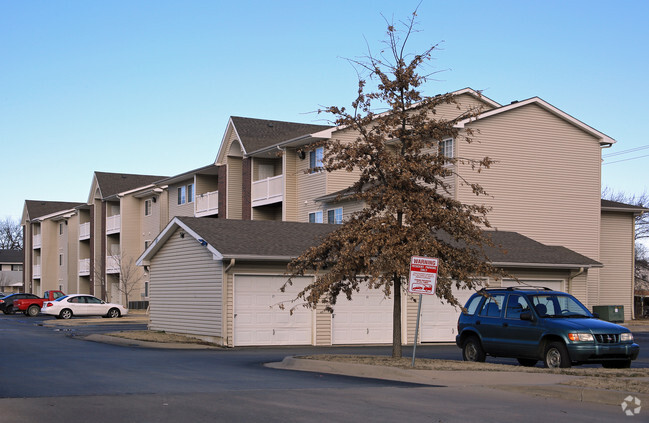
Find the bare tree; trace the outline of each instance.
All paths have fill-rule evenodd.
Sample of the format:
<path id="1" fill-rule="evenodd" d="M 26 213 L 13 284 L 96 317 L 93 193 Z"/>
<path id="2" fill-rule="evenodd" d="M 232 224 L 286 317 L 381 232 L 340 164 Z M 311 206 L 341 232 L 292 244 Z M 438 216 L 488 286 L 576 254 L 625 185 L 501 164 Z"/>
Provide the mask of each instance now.
<path id="1" fill-rule="evenodd" d="M 414 12 L 401 31 L 387 21 L 387 48 L 378 55 L 368 54 L 363 60 L 351 60 L 355 65 L 378 81 L 378 87 L 372 92 L 365 92 L 366 80 L 359 76 L 358 93 L 350 111 L 343 107 L 332 106 L 322 110 L 335 116 L 334 125 L 356 131 L 358 137 L 350 143 L 333 139 L 325 144 L 323 167 L 326 172 L 355 171 L 361 176 L 350 189 L 351 197 L 365 205 L 365 209 L 354 214 L 323 240 L 321 245 L 312 248 L 289 264 L 289 278 L 316 271 L 316 280 L 297 295 L 311 307 L 323 302 L 330 312 L 341 293 L 348 299 L 364 285 L 372 289 L 380 289 L 393 299 L 393 357 L 401 357 L 401 307 L 402 283 L 408 277 L 410 257 L 416 255 L 440 258 L 437 295 L 453 305 L 459 305 L 452 293 L 452 286 L 474 288 L 481 286 L 480 276 L 503 276 L 502 271 L 489 265 L 483 247 L 493 245 L 483 229 L 490 226 L 486 216 L 490 209 L 481 205 L 465 204 L 455 199 L 447 178 L 455 175 L 478 196 L 486 194 L 484 189 L 456 172 L 459 165 L 478 171 L 490 167 L 494 161 L 487 157 L 475 159 L 444 155 L 443 141 L 449 139 L 472 142 L 471 130 L 460 131 L 456 126 L 459 121 L 476 116 L 480 109 L 461 110 L 454 95 L 425 96 L 418 90 L 430 75 L 419 75 L 420 67 L 432 60 L 433 46 L 419 54 L 409 55 L 405 53 L 407 41 L 414 32 L 416 14 Z M 458 109 L 456 119 L 436 118 L 436 107 L 451 105 Z M 384 113 L 376 114 L 377 107 L 388 109 Z"/>
<path id="2" fill-rule="evenodd" d="M 124 254 L 117 256 L 113 256 L 117 263 L 120 271 L 118 276 L 119 280 L 118 287 L 119 292 L 123 293 L 125 297 L 126 307 L 129 305 L 129 297 L 133 291 L 140 287 L 140 283 L 144 280 L 144 275 L 141 268 L 137 266 L 133 257 Z"/>
<path id="3" fill-rule="evenodd" d="M 20 222 L 8 217 L 0 221 L 0 249 L 15 250 L 23 250 L 23 231 Z"/>

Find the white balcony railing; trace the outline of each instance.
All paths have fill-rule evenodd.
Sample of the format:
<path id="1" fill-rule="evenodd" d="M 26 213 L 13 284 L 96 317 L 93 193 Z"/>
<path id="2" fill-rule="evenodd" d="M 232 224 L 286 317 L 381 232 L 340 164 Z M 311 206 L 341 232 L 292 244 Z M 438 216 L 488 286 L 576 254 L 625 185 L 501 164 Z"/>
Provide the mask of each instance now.
<path id="1" fill-rule="evenodd" d="M 33 278 L 41 278 L 41 265 L 33 265 Z"/>
<path id="2" fill-rule="evenodd" d="M 260 206 L 283 201 L 283 182 L 284 178 L 282 174 L 274 177 L 268 178 L 253 182 L 252 187 L 252 206 Z"/>
<path id="3" fill-rule="evenodd" d="M 90 260 L 89 258 L 87 259 L 81 259 L 79 260 L 78 269 L 79 276 L 88 276 L 90 273 Z"/>
<path id="4" fill-rule="evenodd" d="M 91 223 L 87 222 L 79 225 L 79 240 L 85 240 L 90 238 L 90 224 Z"/>
<path id="5" fill-rule="evenodd" d="M 195 217 L 201 217 L 211 215 L 218 214 L 218 191 L 214 191 L 198 195 L 195 198 Z"/>
<path id="6" fill-rule="evenodd" d="M 106 233 L 108 234 L 119 233 L 121 230 L 121 215 L 113 215 L 115 216 L 110 216 L 106 218 Z"/>
<path id="7" fill-rule="evenodd" d="M 42 242 L 42 238 L 41 234 L 34 234 L 33 237 L 33 247 L 34 249 L 39 248 L 41 248 Z"/>
<path id="8" fill-rule="evenodd" d="M 111 274 L 120 273 L 120 266 L 118 257 L 114 256 L 107 256 L 106 259 L 106 273 Z"/>

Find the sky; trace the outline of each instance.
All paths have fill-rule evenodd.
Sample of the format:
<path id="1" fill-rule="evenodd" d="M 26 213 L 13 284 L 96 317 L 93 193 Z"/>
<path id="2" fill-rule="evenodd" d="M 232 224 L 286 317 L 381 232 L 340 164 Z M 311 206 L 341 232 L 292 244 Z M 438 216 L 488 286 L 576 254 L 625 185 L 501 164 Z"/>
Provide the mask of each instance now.
<path id="1" fill-rule="evenodd" d="M 403 21 L 418 7 L 418 30 L 409 41 L 408 51 L 418 52 L 438 43 L 431 69 L 440 72 L 421 89 L 428 96 L 470 87 L 502 104 L 537 96 L 618 141 L 603 154 L 602 187 L 637 195 L 649 189 L 649 132 L 643 129 L 649 121 L 649 52 L 649 2 L 624 0 L 520 1 L 417 0 L 239 1 L 49 0 L 0 0 L 0 144 L 2 148 L 0 218 L 20 219 L 25 200 L 87 202 L 94 171 L 173 176 L 215 161 L 229 117 L 236 116 L 324 124 L 324 117 L 313 112 L 322 106 L 348 106 L 354 98 L 358 76 L 348 60 L 381 50 L 387 20 Z"/>

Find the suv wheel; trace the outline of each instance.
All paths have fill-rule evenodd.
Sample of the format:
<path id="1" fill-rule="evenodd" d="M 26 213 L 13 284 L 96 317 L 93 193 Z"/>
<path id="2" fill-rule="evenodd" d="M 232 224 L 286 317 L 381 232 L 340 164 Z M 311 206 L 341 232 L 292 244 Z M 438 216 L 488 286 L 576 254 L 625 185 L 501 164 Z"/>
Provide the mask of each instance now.
<path id="1" fill-rule="evenodd" d="M 561 342 L 552 342 L 547 345 L 544 354 L 544 363 L 547 368 L 567 368 L 571 367 L 571 363 L 569 355 L 566 346 Z"/>
<path id="2" fill-rule="evenodd" d="M 478 338 L 474 336 L 470 336 L 464 341 L 462 351 L 463 361 L 484 362 L 486 357 L 486 355 L 482 347 Z"/>

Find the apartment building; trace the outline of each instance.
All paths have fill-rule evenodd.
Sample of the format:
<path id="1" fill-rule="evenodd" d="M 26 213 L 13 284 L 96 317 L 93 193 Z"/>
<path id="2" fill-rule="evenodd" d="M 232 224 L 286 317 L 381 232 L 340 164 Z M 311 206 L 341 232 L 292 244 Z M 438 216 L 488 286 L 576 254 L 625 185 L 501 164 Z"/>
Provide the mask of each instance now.
<path id="1" fill-rule="evenodd" d="M 0 252 L 0 295 L 6 295 L 23 291 L 23 250 L 12 250 L 2 249 Z"/>
<path id="2" fill-rule="evenodd" d="M 256 244 L 269 241 L 243 229 L 241 221 L 341 223 L 345 217 L 364 206 L 345 195 L 345 190 L 357 179 L 355 172 L 322 172 L 320 167 L 327 139 L 352 140 L 357 136 L 353 129 L 234 117 L 228 122 L 215 164 L 218 168 L 219 217 L 229 219 L 225 222 L 172 219 L 138 261 L 151 270 L 151 327 L 209 337 L 226 345 L 267 345 L 289 343 L 324 344 L 390 342 L 391 322 L 391 301 L 372 289 L 359 292 L 351 302 L 339 301 L 333 316 L 316 309 L 299 317 L 303 337 L 298 341 L 285 334 L 299 322 L 286 317 L 277 305 L 277 288 L 282 285 L 289 256 L 257 251 Z M 490 196 L 477 198 L 456 177 L 450 180 L 453 197 L 468 203 L 483 202 L 492 208 L 489 221 L 502 234 L 510 234 L 501 238 L 509 256 L 492 256 L 492 260 L 520 280 L 484 281 L 492 285 L 527 283 L 570 292 L 588 306 L 612 304 L 624 306 L 627 320 L 633 313 L 633 217 L 645 210 L 600 201 L 601 151 L 616 141 L 537 97 L 503 106 L 469 88 L 454 93 L 462 110 L 480 105 L 483 111 L 476 119 L 460 122 L 460 129 L 474 129 L 477 141 L 467 145 L 457 140 L 442 140 L 445 154 L 460 157 L 492 157 L 498 162 L 490 169 L 475 175 L 465 168 L 456 169 L 464 176 L 483 185 Z M 219 321 L 208 328 L 182 324 L 165 300 L 180 285 L 191 287 L 187 300 L 198 310 L 206 306 L 196 291 L 211 290 L 210 302 L 219 301 Z M 453 340 L 458 311 L 441 303 L 434 297 L 425 297 L 422 307 L 422 342 Z M 413 340 L 417 306 L 410 298 L 404 302 L 404 343 Z M 183 273 L 179 257 L 185 262 L 194 256 L 194 266 L 211 268 L 200 283 Z M 299 230 L 308 238 L 310 231 L 286 224 L 283 231 L 278 229 L 273 244 L 295 242 L 290 231 Z M 249 247 L 249 254 L 231 246 L 230 241 L 213 236 L 216 229 L 235 237 L 241 231 L 240 243 Z M 455 117 L 459 112 L 453 104 L 436 109 L 438 118 Z M 460 302 L 471 292 L 457 291 Z"/>

